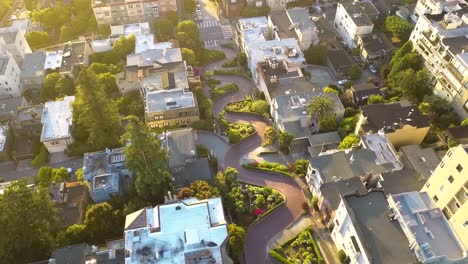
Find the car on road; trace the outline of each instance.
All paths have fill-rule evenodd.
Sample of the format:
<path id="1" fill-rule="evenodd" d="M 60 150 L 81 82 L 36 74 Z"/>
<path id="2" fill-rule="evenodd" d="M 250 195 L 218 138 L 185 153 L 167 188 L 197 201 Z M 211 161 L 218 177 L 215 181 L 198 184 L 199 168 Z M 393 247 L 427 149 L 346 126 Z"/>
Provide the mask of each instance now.
<path id="1" fill-rule="evenodd" d="M 348 79 L 341 79 L 343 80 L 339 80 L 338 83 L 339 85 L 343 85 L 349 81 Z"/>
<path id="2" fill-rule="evenodd" d="M 316 5 L 318 6 L 315 6 L 315 11 L 319 13 L 322 13 L 323 11 L 320 6 Z"/>

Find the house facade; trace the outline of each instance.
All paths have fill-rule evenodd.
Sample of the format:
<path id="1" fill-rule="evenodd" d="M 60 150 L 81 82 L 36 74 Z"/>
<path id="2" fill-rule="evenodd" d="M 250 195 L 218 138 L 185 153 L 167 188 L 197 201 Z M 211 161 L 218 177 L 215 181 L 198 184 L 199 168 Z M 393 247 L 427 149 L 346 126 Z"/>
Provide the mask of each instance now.
<path id="1" fill-rule="evenodd" d="M 21 97 L 23 92 L 23 88 L 20 79 L 21 70 L 14 58 L 11 54 L 8 53 L 4 55 L 0 55 L 0 99 L 7 98 L 17 97 Z"/>

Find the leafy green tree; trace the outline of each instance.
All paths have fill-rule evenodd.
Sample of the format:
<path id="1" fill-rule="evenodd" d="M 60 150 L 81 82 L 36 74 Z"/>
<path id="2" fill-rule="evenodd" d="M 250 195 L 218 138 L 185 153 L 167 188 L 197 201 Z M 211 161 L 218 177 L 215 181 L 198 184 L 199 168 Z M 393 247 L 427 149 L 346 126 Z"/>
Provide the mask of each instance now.
<path id="1" fill-rule="evenodd" d="M 93 62 L 88 68 L 89 70 L 94 72 L 97 75 L 107 73 L 115 74 L 121 71 L 120 70 L 117 66 L 116 66 L 112 64 L 108 64 L 97 62 Z"/>
<path id="2" fill-rule="evenodd" d="M 319 207 L 318 203 L 319 201 L 317 197 L 315 195 L 313 198 L 312 196 L 311 202 L 312 206 L 314 209 L 314 210 L 318 212 L 319 211 Z"/>
<path id="3" fill-rule="evenodd" d="M 331 98 L 327 96 L 318 96 L 313 98 L 310 102 L 308 106 L 308 111 L 311 116 L 316 119 L 318 124 L 316 129 L 320 130 L 320 123 L 325 119 L 330 118 L 334 116 L 336 112 L 335 107 L 336 107 L 335 103 L 332 98 Z"/>
<path id="4" fill-rule="evenodd" d="M 73 145 L 80 145 L 84 143 L 94 150 L 100 150 L 109 147 L 115 147 L 119 145 L 120 141 L 120 135 L 121 123 L 116 103 L 106 98 L 103 85 L 97 79 L 95 74 L 88 69 L 84 69 L 79 73 L 76 98 L 73 107 L 73 119 L 77 139 Z"/>
<path id="5" fill-rule="evenodd" d="M 459 123 L 459 119 L 457 115 L 453 112 L 449 112 L 441 115 L 437 118 L 436 124 L 437 128 L 442 129 L 440 130 L 445 130 L 450 127 L 455 126 L 457 126 Z"/>
<path id="6" fill-rule="evenodd" d="M 338 149 L 348 149 L 359 144 L 360 143 L 360 139 L 355 135 L 353 134 L 349 134 L 351 135 L 346 136 L 340 143 L 338 147 Z"/>
<path id="7" fill-rule="evenodd" d="M 80 168 L 75 171 L 75 175 L 78 181 L 84 181 L 83 174 L 83 168 Z"/>
<path id="8" fill-rule="evenodd" d="M 127 55 L 131 53 L 135 50 L 135 37 L 136 36 L 132 35 L 128 37 L 122 37 L 115 42 L 113 46 L 113 50 L 112 50 L 115 56 L 122 60 L 125 60 Z"/>
<path id="9" fill-rule="evenodd" d="M 295 136 L 285 131 L 279 131 L 279 135 L 278 138 L 280 147 L 280 151 L 284 153 L 284 154 L 288 154 L 290 150 L 290 146 L 294 137 Z"/>
<path id="10" fill-rule="evenodd" d="M 338 257 L 341 263 L 344 263 L 347 257 L 345 251 L 341 249 L 338 252 Z"/>
<path id="11" fill-rule="evenodd" d="M 419 54 L 412 52 L 407 54 L 406 54 L 398 61 L 393 64 L 392 65 L 391 70 L 388 76 L 390 80 L 394 75 L 407 69 L 412 69 L 416 71 L 420 69 L 421 69 L 422 63 L 423 62 L 422 58 Z"/>
<path id="12" fill-rule="evenodd" d="M 60 28 L 60 38 L 59 36 L 60 41 L 64 42 L 72 40 L 76 38 L 76 35 L 74 31 L 70 26 L 64 25 Z"/>
<path id="13" fill-rule="evenodd" d="M 368 100 L 367 104 L 371 104 L 382 103 L 384 102 L 384 100 L 383 96 L 379 95 L 370 95 Z"/>
<path id="14" fill-rule="evenodd" d="M 385 22 L 385 26 L 388 31 L 392 33 L 393 37 L 397 38 L 403 41 L 404 42 L 408 40 L 410 36 L 413 29 L 413 25 L 404 19 L 401 18 L 397 16 L 388 16 Z"/>
<path id="15" fill-rule="evenodd" d="M 339 94 L 339 91 L 332 88 L 328 86 L 327 86 L 323 88 L 323 92 L 326 93 L 334 93 Z"/>
<path id="16" fill-rule="evenodd" d="M 35 48 L 41 47 L 49 43 L 49 36 L 48 32 L 44 31 L 31 31 L 26 33 L 26 39 L 29 45 L 32 49 L 37 49 Z"/>
<path id="17" fill-rule="evenodd" d="M 56 242 L 57 246 L 63 247 L 63 246 L 79 244 L 90 240 L 90 236 L 84 224 L 75 224 L 68 227 L 57 235 Z"/>
<path id="18" fill-rule="evenodd" d="M 468 118 L 464 119 L 461 123 L 461 126 L 468 126 Z"/>
<path id="19" fill-rule="evenodd" d="M 143 99 L 139 91 L 132 91 L 117 99 L 118 108 L 121 115 L 127 116 L 131 115 L 136 116 L 141 119 L 143 119 L 144 115 L 144 108 Z"/>
<path id="20" fill-rule="evenodd" d="M 178 200 L 179 199 L 183 199 L 190 198 L 195 196 L 194 190 L 192 188 L 188 187 L 184 187 L 180 189 L 177 195 Z"/>
<path id="21" fill-rule="evenodd" d="M 349 75 L 351 80 L 357 80 L 361 77 L 362 73 L 362 70 L 359 64 L 356 63 L 355 65 L 354 63 L 348 72 L 348 76 Z"/>
<path id="22" fill-rule="evenodd" d="M 308 64 L 323 65 L 325 64 L 325 60 L 327 55 L 328 47 L 325 45 L 316 45 L 318 46 L 313 46 L 308 49 L 304 51 L 304 57 L 306 61 Z"/>
<path id="23" fill-rule="evenodd" d="M 235 143 L 239 142 L 242 138 L 242 136 L 239 130 L 235 129 L 229 129 L 227 132 L 227 136 L 229 140 L 230 143 Z"/>
<path id="24" fill-rule="evenodd" d="M 417 103 L 421 102 L 425 95 L 429 95 L 431 91 L 429 87 L 429 76 L 428 72 L 424 69 L 416 72 L 412 69 L 407 69 L 391 77 L 391 82 L 393 87 L 399 89 L 403 94 L 407 98 L 413 103 Z"/>
<path id="25" fill-rule="evenodd" d="M 182 56 L 183 60 L 185 60 L 188 65 L 197 66 L 198 64 L 198 62 L 195 54 L 194 51 L 186 48 L 182 48 L 181 53 L 182 51 Z"/>
<path id="26" fill-rule="evenodd" d="M 254 102 L 253 102 L 251 108 L 253 112 L 264 116 L 268 115 L 269 111 L 270 111 L 270 107 L 268 103 L 264 100 L 258 100 Z"/>
<path id="27" fill-rule="evenodd" d="M 220 196 L 219 191 L 215 188 L 211 186 L 208 182 L 200 180 L 196 180 L 198 181 L 194 181 L 190 186 L 190 190 L 191 188 L 193 191 L 193 195 L 197 198 L 201 200 L 212 198 Z"/>
<path id="28" fill-rule="evenodd" d="M 257 207 L 264 207 L 266 202 L 265 199 L 266 198 L 262 195 L 258 195 L 255 200 L 254 202 Z"/>
<path id="29" fill-rule="evenodd" d="M 303 159 L 297 159 L 294 165 L 294 172 L 300 177 L 304 177 L 307 173 L 308 168 L 309 164 L 309 160 Z"/>
<path id="30" fill-rule="evenodd" d="M 60 93 L 60 96 L 73 95 L 75 94 L 75 87 L 73 79 L 69 78 L 71 77 L 66 76 L 66 77 L 60 79 L 57 85 L 58 85 L 58 89 Z"/>
<path id="31" fill-rule="evenodd" d="M 193 0 L 183 0 L 184 11 L 188 14 L 193 14 L 191 13 L 195 12 L 196 6 L 196 2 Z"/>
<path id="32" fill-rule="evenodd" d="M 5 189 L 4 193 L 0 197 L 0 224 L 5 231 L 0 237 L 0 263 L 28 263 L 47 259 L 50 255 L 54 242 L 52 235 L 52 229 L 54 224 L 57 220 L 57 212 L 50 198 L 48 190 L 40 187 L 35 190 L 27 186 L 24 180 L 20 180 L 14 182 Z"/>
<path id="33" fill-rule="evenodd" d="M 116 82 L 115 75 L 109 72 L 105 73 L 101 73 L 96 76 L 98 83 L 100 83 L 104 88 L 105 95 L 112 98 L 118 96 L 120 93 Z"/>
<path id="34" fill-rule="evenodd" d="M 103 25 L 99 25 L 99 34 L 102 36 L 106 37 L 110 35 L 111 34 L 111 30 L 110 25 L 106 24 L 101 24 Z"/>
<path id="35" fill-rule="evenodd" d="M 24 0 L 25 7 L 28 11 L 32 11 L 36 8 L 37 4 L 37 0 Z"/>
<path id="36" fill-rule="evenodd" d="M 55 72 L 49 74 L 45 77 L 44 82 L 40 91 L 40 93 L 41 101 L 45 102 L 51 100 L 53 100 L 58 97 L 60 93 L 58 84 L 61 78 L 59 74 Z"/>
<path id="37" fill-rule="evenodd" d="M 40 186 L 48 188 L 50 184 L 54 181 L 64 180 L 68 180 L 69 176 L 70 176 L 66 168 L 64 167 L 57 168 L 53 168 L 46 166 L 44 166 L 39 169 L 38 174 L 35 176 L 35 180 L 36 184 L 40 185 Z"/>
<path id="38" fill-rule="evenodd" d="M 137 195 L 143 200 L 155 204 L 163 202 L 167 192 L 172 190 L 170 174 L 167 168 L 167 156 L 166 151 L 162 148 L 158 138 L 152 135 L 147 127 L 137 117 L 131 116 L 127 118 L 128 122 L 125 133 L 122 138 L 124 142 L 132 142 L 127 144 L 124 151 L 126 156 L 126 165 L 134 174 L 134 184 Z"/>
<path id="39" fill-rule="evenodd" d="M 174 33 L 175 25 L 172 20 L 166 19 L 159 19 L 154 22 L 154 32 L 157 40 L 160 41 L 167 41 L 174 37 Z"/>
<path id="40" fill-rule="evenodd" d="M 185 21 L 180 22 L 177 27 L 177 34 L 176 36 L 178 40 L 181 47 L 183 48 L 187 48 L 194 51 L 198 58 L 203 54 L 198 54 L 202 49 L 201 50 L 202 47 L 200 39 L 199 30 L 197 26 L 193 21 L 189 20 L 185 20 Z"/>
<path id="41" fill-rule="evenodd" d="M 46 147 L 42 144 L 41 144 L 39 152 L 37 155 L 35 155 L 31 163 L 33 166 L 37 167 L 45 165 L 48 162 L 49 158 L 49 153 Z"/>
<path id="42" fill-rule="evenodd" d="M 335 131 L 337 130 L 337 127 L 336 116 L 331 116 L 333 117 L 329 117 L 325 118 L 321 121 L 319 133 L 323 133 Z"/>
<path id="43" fill-rule="evenodd" d="M 413 48 L 412 42 L 411 41 L 407 41 L 401 48 L 399 48 L 392 58 L 391 60 L 390 67 L 392 68 L 394 64 L 398 63 L 405 55 L 412 52 Z"/>
<path id="44" fill-rule="evenodd" d="M 245 240 L 246 236 L 246 232 L 244 228 L 235 224 L 231 224 L 228 226 L 229 242 L 230 254 L 234 261 L 238 262 L 240 261 L 240 257 L 243 250 Z"/>
<path id="45" fill-rule="evenodd" d="M 123 232 L 125 217 L 122 210 L 114 210 L 108 202 L 103 202 L 105 203 L 94 204 L 88 207 L 85 216 L 84 223 L 86 230 L 90 236 L 90 240 L 94 242 L 102 242 L 106 239 L 112 238 L 120 236 Z"/>
<path id="46" fill-rule="evenodd" d="M 338 127 L 338 132 L 341 138 L 343 138 L 354 131 L 357 123 L 359 119 L 359 114 L 355 114 L 354 116 L 347 117 L 342 120 Z"/>

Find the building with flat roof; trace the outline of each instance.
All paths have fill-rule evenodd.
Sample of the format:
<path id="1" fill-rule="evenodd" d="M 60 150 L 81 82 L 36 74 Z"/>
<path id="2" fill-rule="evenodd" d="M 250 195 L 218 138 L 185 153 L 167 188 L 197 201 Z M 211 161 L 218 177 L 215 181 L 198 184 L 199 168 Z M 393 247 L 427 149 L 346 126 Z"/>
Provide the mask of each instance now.
<path id="1" fill-rule="evenodd" d="M 353 101 L 355 105 L 359 106 L 367 104 L 368 98 L 372 95 L 383 95 L 380 89 L 375 85 L 371 83 L 362 83 L 360 84 L 353 84 L 350 89 L 351 92 L 353 97 Z"/>
<path id="2" fill-rule="evenodd" d="M 345 50 L 341 49 L 328 49 L 327 54 L 326 61 L 326 65 L 330 70 L 332 74 L 336 79 L 341 78 L 342 78 L 348 75 L 348 72 L 351 68 L 354 63 L 355 63 L 351 57 Z"/>
<path id="3" fill-rule="evenodd" d="M 361 115 L 356 125 L 355 134 L 383 133 L 387 136 L 393 146 L 398 147 L 406 145 L 421 144 L 429 130 L 430 126 L 429 118 L 425 115 L 423 115 L 417 106 L 404 101 L 389 103 L 383 103 L 361 106 Z"/>
<path id="4" fill-rule="evenodd" d="M 74 79 L 78 77 L 79 72 L 83 67 L 87 67 L 89 64 L 89 56 L 91 53 L 91 47 L 87 41 L 77 41 L 75 42 L 69 42 L 65 43 L 54 49 L 46 52 L 46 57 L 45 61 L 44 66 L 46 73 L 54 72 L 58 72 L 63 78 L 68 77 Z"/>
<path id="5" fill-rule="evenodd" d="M 432 148 L 423 148 L 418 145 L 408 145 L 400 147 L 399 152 L 401 153 L 400 156 L 405 165 L 405 167 L 412 168 L 419 174 L 422 178 L 427 180 L 432 174 L 438 165 L 440 161 L 440 159 Z"/>
<path id="6" fill-rule="evenodd" d="M 309 135 L 308 140 L 309 142 L 308 151 L 312 158 L 313 157 L 320 156 L 321 153 L 326 152 L 330 150 L 335 150 L 339 147 L 338 146 L 341 141 L 339 134 L 335 131 L 332 132 L 322 133 L 319 134 Z"/>
<path id="7" fill-rule="evenodd" d="M 440 208 L 467 249 L 468 247 L 468 173 L 468 145 L 460 145 L 450 148 L 420 192 L 426 192 L 438 208 Z"/>
<path id="8" fill-rule="evenodd" d="M 431 200 L 426 192 L 420 192 L 414 191 L 405 193 L 390 195 L 388 198 L 388 205 L 391 211 L 389 214 L 389 220 L 399 224 L 408 242 L 402 244 L 409 245 L 409 250 L 412 250 L 420 263 L 451 263 L 460 264 L 468 262 L 468 252 L 452 229 L 449 223 L 444 217 L 442 212 Z"/>
<path id="9" fill-rule="evenodd" d="M 46 56 L 45 52 L 41 51 L 37 51 L 33 53 L 29 53 L 25 54 L 23 64 L 21 68 L 21 74 L 20 76 L 22 85 L 24 90 L 30 90 L 34 92 L 39 92 L 43 84 L 45 76 L 44 66 L 45 64 Z"/>
<path id="10" fill-rule="evenodd" d="M 197 134 L 195 130 L 191 128 L 184 128 L 180 129 L 175 129 L 164 132 L 159 136 L 161 143 L 166 150 L 169 157 L 168 163 L 168 167 L 171 172 L 174 188 L 177 189 L 188 186 L 193 182 L 197 180 L 201 180 L 213 183 L 213 176 L 214 174 L 210 167 L 208 157 L 199 157 L 197 151 Z"/>
<path id="11" fill-rule="evenodd" d="M 100 25 L 104 24 L 115 25 L 143 22 L 150 22 L 159 17 L 163 16 L 170 11 L 177 11 L 177 2 L 174 0 L 156 0 L 144 1 L 140 0 L 136 1 L 126 0 L 93 0 L 91 5 L 98 24 Z"/>
<path id="12" fill-rule="evenodd" d="M 72 104 L 75 100 L 75 96 L 67 96 L 62 99 L 64 100 L 45 102 L 41 118 L 42 128 L 40 140 L 50 153 L 59 152 L 64 151 L 68 146 L 74 142 L 71 126 L 72 126 Z"/>
<path id="13" fill-rule="evenodd" d="M 338 249 L 344 250 L 351 263 L 367 264 L 380 263 L 398 263 L 402 264 L 417 263 L 417 259 L 408 247 L 408 242 L 402 229 L 397 222 L 389 220 L 388 215 L 389 213 L 388 208 L 389 204 L 383 191 L 377 190 L 373 190 L 364 195 L 347 195 L 343 196 L 333 219 L 334 227 L 331 236 Z"/>
<path id="14" fill-rule="evenodd" d="M 390 40 L 386 36 L 385 34 L 376 32 L 370 34 L 357 37 L 357 46 L 360 50 L 360 54 L 361 59 L 365 62 L 376 62 L 384 58 L 394 48 Z"/>
<path id="15" fill-rule="evenodd" d="M 18 97 L 10 97 L 2 99 L 0 99 L 0 120 L 12 120 L 20 108 L 24 107 L 28 104 L 27 103 L 26 99 L 22 96 Z"/>
<path id="16" fill-rule="evenodd" d="M 158 205 L 154 208 L 148 207 L 127 215 L 124 229 L 125 247 L 126 253 L 125 264 L 154 263 L 223 263 L 223 251 L 228 237 L 227 224 L 224 215 L 221 197 L 204 200 L 194 198 Z"/>
<path id="17" fill-rule="evenodd" d="M 111 31 L 111 36 L 114 37 L 122 37 L 120 36 L 128 37 L 132 35 L 136 35 L 134 36 L 149 34 L 151 30 L 148 22 L 139 22 L 141 23 L 137 23 L 118 25 L 113 25 L 110 27 Z"/>
<path id="18" fill-rule="evenodd" d="M 23 93 L 23 88 L 20 79 L 21 70 L 14 58 L 9 52 L 5 54 L 0 54 L 0 99 L 7 98 L 17 97 L 21 97 Z"/>
<path id="19" fill-rule="evenodd" d="M 414 8 L 413 13 L 411 17 L 415 24 L 419 18 L 425 15 L 437 15 L 441 14 L 445 12 L 453 12 L 462 9 L 465 4 L 466 6 L 466 0 L 418 0 Z"/>
<path id="20" fill-rule="evenodd" d="M 125 264 L 125 248 L 124 250 L 125 241 L 121 239 L 119 240 L 106 241 L 106 244 L 97 246 L 85 244 L 86 243 L 81 244 L 69 245 L 64 247 L 58 248 L 53 251 L 50 259 L 43 262 L 34 262 L 37 264 L 68 263 L 69 264 Z"/>
<path id="21" fill-rule="evenodd" d="M 18 65 L 20 68 L 23 62 L 23 59 L 26 53 L 32 53 L 31 49 L 25 37 L 26 29 L 20 26 L 13 26 L 9 27 L 0 28 L 0 50 L 8 53 L 12 55 L 17 65 Z"/>
<path id="22" fill-rule="evenodd" d="M 257 84 L 257 67 L 258 63 L 268 60 L 269 58 L 273 58 L 279 61 L 285 61 L 288 68 L 303 68 L 305 65 L 305 59 L 296 39 L 292 38 L 275 39 L 273 29 L 269 24 L 267 17 L 254 17 L 252 18 L 245 18 L 239 19 L 237 26 L 238 31 L 237 32 L 238 35 L 236 39 L 238 47 L 246 53 L 249 68 L 252 74 L 253 79 Z"/>
<path id="23" fill-rule="evenodd" d="M 355 1 L 351 3 L 338 3 L 334 22 L 334 26 L 338 33 L 349 48 L 355 48 L 358 36 L 363 36 L 372 33 L 374 25 L 372 21 L 378 18 L 379 12 L 370 1 L 365 1 L 359 2 Z"/>
<path id="24" fill-rule="evenodd" d="M 466 37 L 468 29 L 468 5 L 464 5 L 464 8 L 456 12 L 450 13 L 443 12 L 439 15 L 424 15 L 420 16 L 412 33 L 410 39 L 416 52 L 424 58 L 425 66 L 432 75 L 433 92 L 451 103 L 453 109 L 461 119 L 468 118 L 468 41 Z M 426 2 L 434 2 L 438 3 L 446 1 L 428 0 L 420 0 L 418 4 Z M 450 1 L 456 3 L 459 1 Z"/>
<path id="25" fill-rule="evenodd" d="M 187 126 L 192 123 L 199 120 L 199 111 L 196 98 L 192 92 L 186 92 L 182 87 L 169 90 L 163 90 L 150 92 L 146 94 L 145 118 L 148 126 L 152 128 L 163 127 L 174 127 L 178 126 L 183 127 Z"/>
<path id="26" fill-rule="evenodd" d="M 90 191 L 91 197 L 96 203 L 104 202 L 108 200 L 113 196 L 122 195 L 126 189 L 126 185 L 131 178 L 132 174 L 125 165 L 125 155 L 123 152 L 124 148 L 118 148 L 116 149 L 107 149 L 103 151 L 88 153 L 84 153 L 83 170 L 83 178 L 85 179 Z"/>
<path id="27" fill-rule="evenodd" d="M 324 93 L 319 90 L 313 90 L 306 93 L 294 93 L 294 91 L 289 94 L 281 95 L 277 96 L 272 100 L 271 109 L 270 108 L 272 118 L 273 118 L 278 129 L 285 131 L 293 135 L 296 139 L 305 138 L 307 142 L 309 135 L 317 132 L 317 122 L 313 116 L 308 113 L 307 108 L 311 100 L 316 97 L 322 96 L 331 98 L 335 104 L 336 120 L 340 121 L 343 117 L 345 109 L 336 93 Z"/>

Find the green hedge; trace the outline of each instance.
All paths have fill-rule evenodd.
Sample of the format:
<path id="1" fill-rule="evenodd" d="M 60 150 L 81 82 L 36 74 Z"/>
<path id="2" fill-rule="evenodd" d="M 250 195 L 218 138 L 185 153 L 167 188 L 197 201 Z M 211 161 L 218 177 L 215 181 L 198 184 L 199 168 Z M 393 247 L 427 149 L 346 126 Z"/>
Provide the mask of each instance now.
<path id="1" fill-rule="evenodd" d="M 249 169 L 260 170 L 258 171 L 272 172 L 282 174 L 289 177 L 293 177 L 294 176 L 289 173 L 284 171 L 274 169 L 270 169 L 261 167 L 254 166 L 253 164 L 250 163 L 246 164 L 242 164 L 242 167 Z"/>
<path id="2" fill-rule="evenodd" d="M 259 156 L 269 154 L 276 154 L 279 152 L 277 151 L 263 151 L 258 154 Z"/>
<path id="3" fill-rule="evenodd" d="M 233 84 L 228 84 L 223 86 L 211 89 L 210 92 L 214 100 L 226 94 L 238 91 L 239 90 L 239 86 L 237 84 L 231 83 Z"/>
<path id="4" fill-rule="evenodd" d="M 321 263 L 325 263 L 325 262 L 321 254 L 317 244 L 313 236 L 312 237 L 312 232 L 313 232 L 311 228 L 309 228 L 311 227 L 307 228 L 307 233 L 309 237 L 312 242 L 314 251 L 317 258 L 318 263 L 323 264 Z"/>
<path id="5" fill-rule="evenodd" d="M 219 50 L 215 50 L 203 49 L 203 52 L 200 60 L 200 64 L 203 65 L 207 64 L 224 59 L 226 56 L 224 52 Z"/>
<path id="6" fill-rule="evenodd" d="M 298 0 L 294 1 L 286 3 L 286 7 L 287 9 L 295 7 L 310 7 L 314 5 L 314 1 L 310 0 Z"/>
<path id="7" fill-rule="evenodd" d="M 269 251 L 269 255 L 273 258 L 279 262 L 283 264 L 294 264 L 294 263 L 285 258 L 278 253 L 273 249 Z"/>
<path id="8" fill-rule="evenodd" d="M 218 75 L 230 75 L 239 76 L 247 78 L 251 78 L 249 76 L 239 70 L 235 69 L 221 69 L 223 70 L 216 69 L 218 70 L 213 70 L 213 74 Z"/>
<path id="9" fill-rule="evenodd" d="M 31 162 L 34 167 L 39 167 L 44 165 L 47 164 L 47 163 L 49 159 L 49 153 L 47 149 L 44 145 L 41 144 L 40 151 L 33 159 L 32 162 Z"/>
<path id="10" fill-rule="evenodd" d="M 224 109 L 226 112 L 233 113 L 250 114 L 255 115 L 261 117 L 266 117 L 265 115 L 254 112 L 251 110 L 253 103 L 251 99 L 244 99 L 246 100 L 242 100 L 233 102 L 226 104 L 226 105 Z"/>

